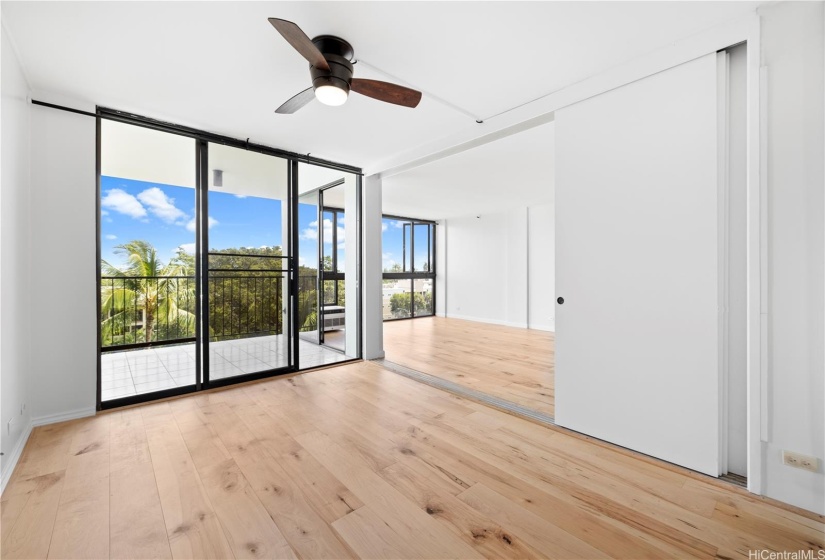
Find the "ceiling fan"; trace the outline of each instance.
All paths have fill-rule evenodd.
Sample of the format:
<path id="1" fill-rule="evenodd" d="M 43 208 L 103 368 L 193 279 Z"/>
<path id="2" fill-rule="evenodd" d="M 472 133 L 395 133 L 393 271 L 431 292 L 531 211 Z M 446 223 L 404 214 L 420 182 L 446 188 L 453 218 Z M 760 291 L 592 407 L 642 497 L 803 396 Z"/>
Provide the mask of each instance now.
<path id="1" fill-rule="evenodd" d="M 310 64 L 312 86 L 294 96 L 281 105 L 275 112 L 282 114 L 292 114 L 316 98 L 325 105 L 338 106 L 346 102 L 349 92 L 353 91 L 378 100 L 407 107 L 414 108 L 419 104 L 422 94 L 418 91 L 395 84 L 376 80 L 353 78 L 353 66 L 354 50 L 348 42 L 336 36 L 322 35 L 311 39 L 293 22 L 276 18 L 268 18 L 271 24 Z"/>

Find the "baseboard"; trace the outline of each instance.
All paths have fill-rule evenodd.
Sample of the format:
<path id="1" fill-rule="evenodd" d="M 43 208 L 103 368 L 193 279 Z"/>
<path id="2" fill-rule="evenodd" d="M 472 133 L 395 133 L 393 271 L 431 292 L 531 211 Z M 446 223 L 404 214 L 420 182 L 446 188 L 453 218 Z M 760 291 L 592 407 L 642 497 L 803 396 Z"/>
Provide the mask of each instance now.
<path id="1" fill-rule="evenodd" d="M 535 324 L 528 327 L 533 330 L 537 330 L 547 332 L 555 332 L 555 325 L 535 325 Z"/>
<path id="2" fill-rule="evenodd" d="M 454 314 L 450 314 L 448 318 L 477 322 L 519 328 L 528 328 L 526 323 L 503 321 L 494 319 L 482 318 Z"/>
<path id="3" fill-rule="evenodd" d="M 32 419 L 32 426 L 36 427 L 85 417 L 94 416 L 96 412 L 95 407 L 89 407 L 85 408 L 77 409 L 62 413 L 51 415 L 37 417 Z"/>
<path id="4" fill-rule="evenodd" d="M 30 422 L 19 439 L 6 464 L 6 468 L 1 477 L 0 478 L 0 496 L 5 490 L 6 486 L 10 479 L 15 469 L 33 429 L 33 424 Z"/>

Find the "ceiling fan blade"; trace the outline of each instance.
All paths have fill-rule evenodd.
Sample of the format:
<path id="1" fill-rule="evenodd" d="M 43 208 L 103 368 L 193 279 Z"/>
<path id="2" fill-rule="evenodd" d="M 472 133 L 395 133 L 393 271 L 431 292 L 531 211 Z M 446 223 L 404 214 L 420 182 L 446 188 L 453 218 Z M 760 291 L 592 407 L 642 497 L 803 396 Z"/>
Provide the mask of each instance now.
<path id="1" fill-rule="evenodd" d="M 325 70 L 329 70 L 329 66 L 324 56 L 318 48 L 314 45 L 310 39 L 295 23 L 285 20 L 277 18 L 267 18 L 270 23 L 293 47 L 297 51 L 315 67 Z"/>
<path id="2" fill-rule="evenodd" d="M 294 96 L 281 105 L 275 112 L 281 114 L 292 114 L 306 105 L 315 98 L 314 89 L 311 87 Z"/>
<path id="3" fill-rule="evenodd" d="M 419 104 L 422 96 L 421 92 L 395 84 L 376 80 L 352 78 L 351 83 L 351 90 L 372 98 L 382 101 L 407 107 L 414 108 Z"/>

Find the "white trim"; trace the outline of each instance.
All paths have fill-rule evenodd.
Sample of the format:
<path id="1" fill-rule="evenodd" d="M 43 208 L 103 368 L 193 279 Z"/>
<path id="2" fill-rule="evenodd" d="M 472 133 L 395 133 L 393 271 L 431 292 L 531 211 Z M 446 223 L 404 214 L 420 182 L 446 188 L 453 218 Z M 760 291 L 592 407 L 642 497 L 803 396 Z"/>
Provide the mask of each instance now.
<path id="1" fill-rule="evenodd" d="M 717 55 L 717 124 L 718 128 L 717 147 L 717 192 L 718 202 L 717 213 L 718 225 L 717 238 L 718 250 L 717 259 L 718 291 L 718 329 L 719 351 L 718 356 L 719 378 L 718 394 L 719 430 L 719 465 L 718 476 L 728 473 L 728 457 L 729 451 L 728 430 L 729 408 L 728 404 L 729 382 L 729 296 L 730 289 L 729 268 L 729 206 L 729 167 L 730 93 L 729 80 L 730 70 L 728 51 L 719 51 Z"/>
<path id="2" fill-rule="evenodd" d="M 457 315 L 452 314 L 448 316 L 445 314 L 437 313 L 433 315 L 442 318 L 459 319 L 461 320 L 506 326 L 517 328 L 521 328 L 546 332 L 555 332 L 555 324 L 529 325 L 504 321 Z"/>
<path id="3" fill-rule="evenodd" d="M 766 413 L 761 404 L 761 382 L 762 368 L 768 365 L 764 357 L 767 352 L 767 320 L 763 321 L 762 312 L 766 312 L 767 276 L 761 271 L 766 270 L 767 260 L 762 252 L 767 251 L 767 223 L 763 214 L 767 209 L 767 202 L 761 181 L 767 178 L 763 173 L 763 153 L 762 142 L 768 141 L 762 134 L 761 126 L 766 119 L 761 114 L 760 68 L 761 62 L 760 19 L 756 15 L 750 22 L 746 30 L 747 52 L 747 269 L 747 432 L 747 489 L 752 493 L 761 495 L 764 491 L 763 480 L 763 460 L 765 452 L 761 440 L 761 426 Z"/>
<path id="4" fill-rule="evenodd" d="M 0 496 L 4 491 L 14 471 L 21 456 L 24 448 L 29 439 L 33 429 L 33 425 L 30 421 L 19 439 L 6 464 L 6 468 L 0 479 Z"/>
<path id="5" fill-rule="evenodd" d="M 467 316 L 463 315 L 451 314 L 449 318 L 476 322 L 490 324 L 519 328 L 525 329 L 529 328 L 527 324 L 522 322 L 512 322 L 500 320 Z"/>
<path id="6" fill-rule="evenodd" d="M 56 414 L 32 418 L 32 426 L 36 427 L 60 422 L 93 416 L 96 414 L 95 407 L 84 407 L 86 408 L 77 409 Z"/>

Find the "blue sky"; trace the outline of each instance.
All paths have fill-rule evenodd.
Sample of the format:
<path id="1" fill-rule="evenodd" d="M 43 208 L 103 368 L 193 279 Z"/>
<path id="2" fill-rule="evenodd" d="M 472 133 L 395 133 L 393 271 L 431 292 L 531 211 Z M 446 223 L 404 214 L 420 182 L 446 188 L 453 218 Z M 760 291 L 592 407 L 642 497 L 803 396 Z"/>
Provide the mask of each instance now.
<path id="1" fill-rule="evenodd" d="M 155 246 L 161 259 L 166 262 L 174 256 L 179 246 L 190 252 L 194 252 L 195 189 L 191 188 L 151 183 L 127 179 L 103 176 L 101 180 L 101 257 L 115 265 L 122 264 L 122 258 L 114 254 L 114 246 L 138 239 L 147 240 Z M 239 197 L 233 194 L 209 192 L 209 248 L 281 246 L 281 201 L 254 197 Z"/>
<path id="2" fill-rule="evenodd" d="M 123 264 L 123 259 L 114 253 L 115 246 L 137 239 L 149 241 L 157 250 L 164 263 L 174 256 L 179 247 L 194 253 L 194 240 L 195 192 L 193 188 L 159 184 L 114 177 L 102 176 L 101 181 L 101 257 L 116 266 Z M 240 197 L 234 194 L 209 191 L 209 244 L 211 249 L 274 246 L 282 246 L 281 201 L 255 197 Z M 318 235 L 317 206 L 299 204 L 299 260 L 302 265 L 313 266 L 317 257 L 316 246 Z M 400 221 L 385 219 L 383 223 L 383 267 L 389 269 L 395 262 L 402 263 L 402 230 Z M 325 254 L 331 254 L 332 221 L 324 219 Z M 343 263 L 344 218 L 338 222 L 339 262 Z"/>
<path id="3" fill-rule="evenodd" d="M 115 266 L 123 264 L 123 259 L 113 253 L 116 246 L 137 239 L 149 241 L 156 248 L 161 259 L 165 263 L 174 256 L 180 246 L 191 254 L 195 249 L 195 189 L 106 176 L 100 178 L 101 194 L 101 257 Z M 234 194 L 209 191 L 209 249 L 221 249 L 245 247 L 273 247 L 282 245 L 281 218 L 281 201 L 264 198 L 238 196 Z M 317 260 L 318 218 L 316 205 L 300 204 L 298 210 L 300 264 L 314 267 Z M 400 221 L 384 219 L 382 226 L 383 266 L 387 270 L 395 263 L 403 263 L 403 229 Z M 345 216 L 338 224 L 338 259 L 343 269 Z M 332 220 L 324 219 L 325 254 L 332 254 Z M 416 263 L 426 260 L 426 249 L 419 244 L 416 251 Z"/>

